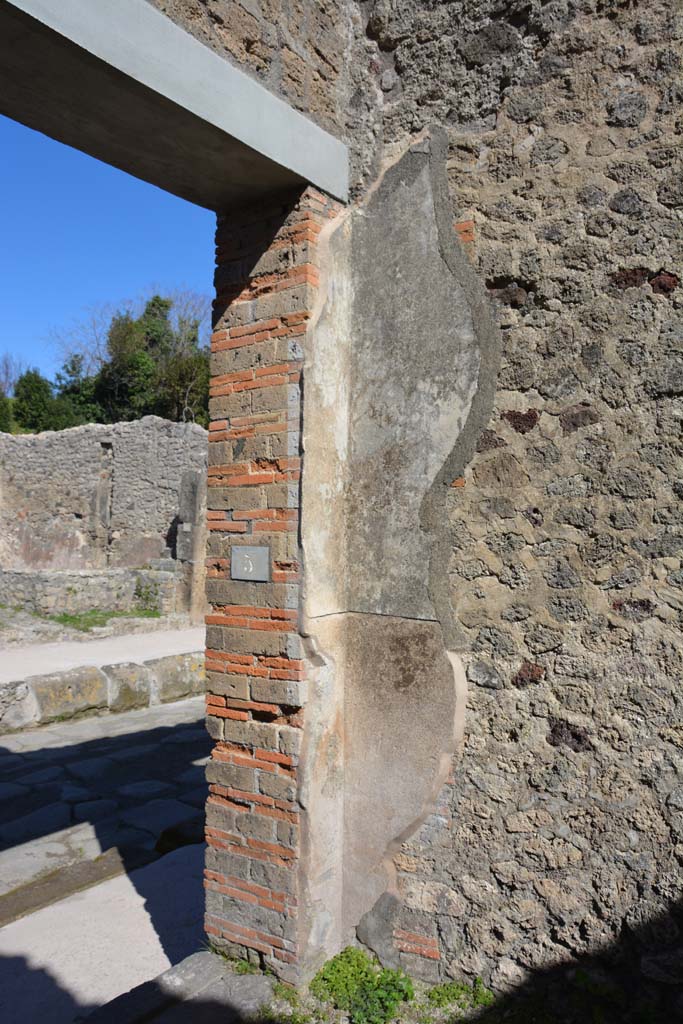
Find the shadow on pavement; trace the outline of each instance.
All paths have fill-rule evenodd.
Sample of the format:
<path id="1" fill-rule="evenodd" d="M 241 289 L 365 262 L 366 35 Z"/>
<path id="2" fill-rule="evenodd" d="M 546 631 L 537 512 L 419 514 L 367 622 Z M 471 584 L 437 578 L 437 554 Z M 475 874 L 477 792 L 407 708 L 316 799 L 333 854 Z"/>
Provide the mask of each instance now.
<path id="1" fill-rule="evenodd" d="M 531 973 L 526 981 L 507 994 L 499 996 L 494 1004 L 464 1016 L 455 1008 L 437 1016 L 445 1024 L 466 1019 L 482 1024 L 677 1024 L 683 1020 L 683 951 L 680 928 L 683 923 L 683 901 L 679 901 L 656 917 L 633 929 L 625 929 L 618 940 L 593 954 L 570 959 L 567 963 Z M 225 970 L 230 998 L 212 996 L 221 983 L 215 976 L 206 991 L 179 1001 L 157 980 L 148 982 L 105 1007 L 95 1008 L 78 1004 L 72 997 L 62 992 L 53 978 L 45 971 L 36 971 L 19 957 L 4 962 L 7 969 L 23 971 L 27 984 L 42 986 L 63 1020 L 86 1021 L 96 1024 L 241 1024 L 248 1020 L 282 1024 L 306 1018 L 291 1010 L 280 1014 L 243 1012 L 240 986 L 261 982 L 265 979 L 237 977 L 222 966 L 216 967 L 214 957 L 213 972 Z M 26 1024 L 26 1016 L 2 1017 L 9 1024 Z M 246 1003 L 254 1003 L 253 989 Z M 50 1016 L 40 1018 L 47 1024 Z M 413 1011 L 407 1019 L 416 1019 Z M 73 1011 L 73 1017 L 63 1015 Z"/>
<path id="2" fill-rule="evenodd" d="M 52 877 L 55 901 L 79 889 L 79 870 L 90 869 L 99 849 L 116 853 L 121 865 L 141 898 L 168 961 L 172 964 L 197 951 L 201 938 L 204 805 L 207 793 L 202 762 L 212 748 L 202 720 L 89 740 L 83 743 L 16 753 L 3 749 L 0 736 L 0 880 L 8 884 L 8 866 L 14 856 L 18 872 L 34 851 L 47 850 L 45 863 L 48 871 L 53 842 L 74 825 L 91 827 L 76 832 L 73 845 L 90 844 L 84 860 Z M 93 1007 L 79 1007 L 48 972 L 31 965 L 21 956 L 0 958 L 0 1016 L 5 1023 L 13 1020 L 26 1024 L 32 1019 L 19 1006 L 3 1007 L 2 989 L 26 993 L 26 1009 L 42 1004 L 50 1008 L 42 1024 L 69 1021 Z M 9 920 L 18 913 L 11 902 L 33 897 L 35 889 L 50 883 L 28 884 L 0 897 L 0 920 Z M 163 855 L 187 845 L 189 858 L 172 871 L 173 853 L 157 869 L 148 867 Z M 102 921 L 106 929 L 107 909 L 103 906 Z M 67 889 L 60 894 L 59 885 L 62 878 Z"/>
<path id="3" fill-rule="evenodd" d="M 8 979 L 17 978 L 30 990 L 37 1004 L 49 1008 L 44 1024 L 49 1024 L 50 1018 L 61 1021 L 69 1021 L 76 1020 L 78 1014 L 88 1012 L 90 1008 L 81 1006 L 70 993 L 64 990 L 53 976 L 45 969 L 32 967 L 26 958 L 19 956 L 0 957 L 0 1007 L 3 1024 L 29 1024 L 30 1019 L 21 1005 L 9 1005 L 2 995 Z"/>
<path id="4" fill-rule="evenodd" d="M 6 849 L 52 834 L 55 820 L 63 822 L 58 827 L 89 820 L 102 847 L 116 845 L 128 872 L 159 857 L 159 851 L 186 843 L 200 856 L 202 847 L 191 845 L 203 823 L 204 769 L 191 763 L 207 756 L 211 745 L 202 721 L 168 727 L 16 755 L 0 750 L 0 775 L 6 798 L 0 805 L 0 833 Z M 676 1024 L 683 1021 L 683 901 L 664 903 L 659 914 L 646 921 L 624 927 L 614 942 L 593 954 L 570 958 L 565 964 L 531 972 L 527 980 L 470 1019 L 482 1024 Z M 3 978 L 22 981 L 19 987 L 38 995 L 50 1011 L 40 1015 L 41 1024 L 87 1019 L 90 1013 L 97 1024 L 141 1024 L 148 1022 L 180 1024 L 238 1024 L 244 1019 L 235 1007 L 207 993 L 188 1002 L 173 1002 L 154 981 L 146 984 L 148 1008 L 142 1016 L 115 1010 L 115 1016 L 102 1017 L 108 1009 L 79 1004 L 48 971 L 34 967 L 22 955 L 0 959 L 0 1007 Z M 182 947 L 173 893 L 165 882 L 142 869 L 133 879 L 170 962 L 175 964 L 198 949 Z M 27 1024 L 31 1019 L 19 1006 L 2 1008 L 2 1024 Z M 179 873 L 184 885 L 188 884 L 188 874 Z M 201 896 L 197 890 L 196 900 L 201 914 Z M 14 778 L 22 792 L 12 790 Z M 156 784 L 139 787 L 140 781 Z"/>

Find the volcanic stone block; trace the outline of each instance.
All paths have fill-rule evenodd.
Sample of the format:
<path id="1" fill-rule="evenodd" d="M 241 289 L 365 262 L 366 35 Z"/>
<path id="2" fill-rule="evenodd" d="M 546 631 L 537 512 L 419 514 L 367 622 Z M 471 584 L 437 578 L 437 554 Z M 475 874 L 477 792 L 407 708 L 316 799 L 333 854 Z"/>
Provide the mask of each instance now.
<path id="1" fill-rule="evenodd" d="M 203 652 L 154 660 L 147 663 L 148 667 L 155 677 L 154 689 L 157 697 L 163 703 L 174 701 L 190 695 L 203 693 L 205 685 L 204 658 Z"/>
<path id="2" fill-rule="evenodd" d="M 152 676 L 146 667 L 136 663 L 125 663 L 106 666 L 103 669 L 109 680 L 109 706 L 112 711 L 125 711 L 147 706 L 150 702 Z"/>
<path id="3" fill-rule="evenodd" d="M 93 667 L 82 667 L 57 676 L 49 675 L 31 678 L 27 681 L 38 703 L 40 722 L 47 722 L 63 717 L 71 717 L 78 713 L 107 708 L 108 698 L 108 688 L 107 679 L 103 672 Z"/>

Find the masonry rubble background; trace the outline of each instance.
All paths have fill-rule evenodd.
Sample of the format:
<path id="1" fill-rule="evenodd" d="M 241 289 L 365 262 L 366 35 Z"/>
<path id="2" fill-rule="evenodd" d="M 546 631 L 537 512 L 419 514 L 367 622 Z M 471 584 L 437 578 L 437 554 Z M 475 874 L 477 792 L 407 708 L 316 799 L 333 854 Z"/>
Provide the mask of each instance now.
<path id="1" fill-rule="evenodd" d="M 451 0 L 428 9 L 418 2 L 253 4 L 248 11 L 221 0 L 154 0 L 154 6 L 350 146 L 351 203 L 347 210 L 313 186 L 219 212 L 209 502 L 208 724 L 216 745 L 208 770 L 207 931 L 217 945 L 264 960 L 286 977 L 304 978 L 356 930 L 384 956 L 425 978 L 478 973 L 500 990 L 571 954 L 593 952 L 639 922 L 669 916 L 666 933 L 642 931 L 641 985 L 675 979 L 682 831 L 680 699 L 682 590 L 680 497 L 683 366 L 680 115 L 683 20 L 676 2 L 601 0 L 553 3 Z M 355 277 L 372 253 L 360 225 L 377 203 L 409 211 L 414 246 L 379 253 L 379 280 L 399 292 L 394 320 L 377 300 L 358 304 Z M 392 816 L 395 798 L 380 785 L 400 772 L 416 687 L 426 678 L 440 699 L 418 707 L 427 758 L 403 821 Z M 386 675 L 385 703 L 370 737 L 344 707 L 351 685 L 371 704 L 373 680 L 352 678 L 357 630 L 366 630 Z M 271 547 L 271 583 L 230 581 L 230 547 L 247 543 Z M 445 242 L 439 187 L 417 197 L 409 168 L 416 163 L 446 172 L 459 258 Z M 397 357 L 409 362 L 417 397 L 395 419 L 386 416 L 382 384 Z M 363 797 L 383 810 L 387 827 L 364 848 L 352 816 Z M 411 587 L 399 558 L 419 543 L 431 545 L 431 570 Z M 426 277 L 436 246 L 452 279 L 457 308 L 439 299 L 442 280 Z M 416 477 L 387 515 L 385 502 L 409 464 Z M 448 156 L 423 136 L 431 124 L 446 128 Z M 321 515 L 306 519 L 317 499 L 339 528 L 328 538 Z M 440 452 L 433 386 L 452 450 Z M 408 313 L 437 295 L 432 314 L 412 326 Z M 337 549 L 339 588 L 321 574 Z M 359 749 L 372 766 L 365 779 L 353 774 Z M 439 367 L 427 341 L 444 337 Z M 386 223 L 389 241 L 407 225 Z M 485 327 L 489 300 L 498 326 Z M 470 685 L 465 715 L 463 664 Z"/>
<path id="2" fill-rule="evenodd" d="M 109 425 L 95 424 L 34 435 L 0 435 L 0 602 L 48 615 L 60 612 L 81 612 L 96 608 L 129 612 L 143 595 L 162 614 L 190 613 L 199 621 L 204 611 L 203 549 L 205 542 L 205 478 L 207 459 L 207 432 L 194 423 L 175 423 L 152 416 L 133 422 Z"/>

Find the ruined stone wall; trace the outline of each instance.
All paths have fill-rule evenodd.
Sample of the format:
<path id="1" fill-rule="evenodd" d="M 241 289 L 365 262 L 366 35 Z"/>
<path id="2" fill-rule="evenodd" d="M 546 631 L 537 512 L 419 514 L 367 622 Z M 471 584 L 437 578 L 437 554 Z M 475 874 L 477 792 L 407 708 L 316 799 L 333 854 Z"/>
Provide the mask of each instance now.
<path id="1" fill-rule="evenodd" d="M 130 612 L 141 608 L 167 615 L 188 610 L 184 582 L 175 572 L 149 569 L 130 570 L 126 569 L 54 570 L 13 571 L 0 569 L 0 604 L 13 608 L 17 607 L 43 615 L 86 612 L 92 609 L 103 609 L 120 612 Z"/>
<path id="2" fill-rule="evenodd" d="M 0 566 L 6 570 L 140 567 L 161 556 L 191 560 L 189 533 L 199 521 L 206 461 L 206 430 L 193 424 L 180 424 L 149 416 L 139 421 L 109 425 L 94 424 L 58 432 L 18 436 L 0 435 Z"/>
<path id="3" fill-rule="evenodd" d="M 371 124 L 381 125 L 386 149 L 434 120 L 448 127 L 450 188 L 460 236 L 497 309 L 503 336 L 503 358 L 493 416 L 480 438 L 476 458 L 451 488 L 450 515 L 455 541 L 450 565 L 451 593 L 469 680 L 465 751 L 435 813 L 396 858 L 405 908 L 400 921 L 404 966 L 427 977 L 477 972 L 501 988 L 527 971 L 593 950 L 664 912 L 665 929 L 641 934 L 643 982 L 666 975 L 679 930 L 669 913 L 680 894 L 682 836 L 680 696 L 683 597 L 681 504 L 683 385 L 681 124 L 683 24 L 678 4 L 589 0 L 573 2 L 455 2 L 433 5 L 402 0 L 369 4 L 367 40 L 358 43 L 368 57 L 367 103 L 358 124 L 360 145 Z M 367 169 L 378 156 L 366 146 L 361 162 Z"/>

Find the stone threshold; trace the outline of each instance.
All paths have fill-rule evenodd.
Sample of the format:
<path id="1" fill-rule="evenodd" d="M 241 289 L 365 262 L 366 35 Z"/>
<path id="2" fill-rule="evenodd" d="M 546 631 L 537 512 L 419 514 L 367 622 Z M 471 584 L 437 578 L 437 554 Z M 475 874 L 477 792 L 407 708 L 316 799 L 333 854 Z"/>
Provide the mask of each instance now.
<path id="1" fill-rule="evenodd" d="M 212 952 L 206 951 L 193 954 L 157 977 L 123 994 L 84 1018 L 88 1024 L 163 1024 L 196 1024 L 215 1020 L 225 1024 L 234 1024 L 258 1017 L 261 1010 L 272 999 L 274 978 L 262 974 L 237 975 L 227 962 Z"/>

